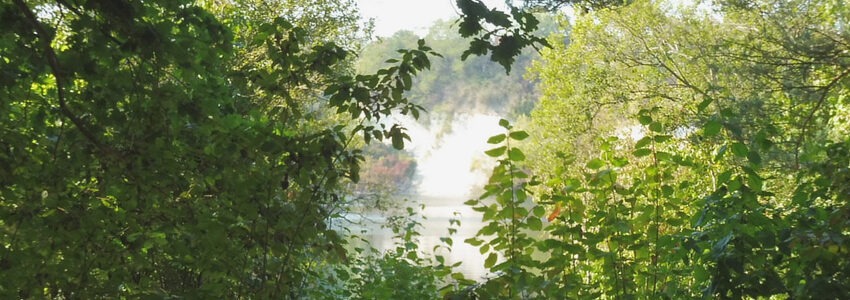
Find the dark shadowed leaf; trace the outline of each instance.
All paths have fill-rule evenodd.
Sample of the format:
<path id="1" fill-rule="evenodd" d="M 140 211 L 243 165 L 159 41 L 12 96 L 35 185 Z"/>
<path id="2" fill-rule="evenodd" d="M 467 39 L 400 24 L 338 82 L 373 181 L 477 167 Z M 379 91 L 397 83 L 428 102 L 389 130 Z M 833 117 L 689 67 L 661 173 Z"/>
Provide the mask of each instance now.
<path id="1" fill-rule="evenodd" d="M 714 136 L 718 134 L 722 128 L 722 124 L 719 122 L 715 120 L 710 120 L 704 125 L 703 134 L 706 136 Z"/>

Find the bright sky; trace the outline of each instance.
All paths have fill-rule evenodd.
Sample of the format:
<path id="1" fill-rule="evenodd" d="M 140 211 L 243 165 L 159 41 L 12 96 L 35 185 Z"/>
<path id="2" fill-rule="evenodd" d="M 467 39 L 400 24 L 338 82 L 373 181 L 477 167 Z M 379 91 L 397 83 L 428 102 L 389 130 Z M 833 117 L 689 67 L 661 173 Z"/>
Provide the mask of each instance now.
<path id="1" fill-rule="evenodd" d="M 458 17 L 458 13 L 454 5 L 455 0 L 357 0 L 361 13 L 364 18 L 375 18 L 375 34 L 378 36 L 390 36 L 397 31 L 404 29 L 411 30 L 420 34 L 425 34 L 427 28 L 435 21 L 439 19 L 454 19 Z M 501 4 L 503 5 L 504 1 L 494 0 L 484 0 L 491 7 Z"/>

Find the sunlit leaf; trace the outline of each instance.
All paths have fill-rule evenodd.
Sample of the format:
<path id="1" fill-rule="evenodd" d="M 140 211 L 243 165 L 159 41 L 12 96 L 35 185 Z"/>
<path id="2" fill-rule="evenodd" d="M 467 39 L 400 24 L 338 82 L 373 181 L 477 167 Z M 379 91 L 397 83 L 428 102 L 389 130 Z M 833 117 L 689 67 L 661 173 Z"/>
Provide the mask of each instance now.
<path id="1" fill-rule="evenodd" d="M 485 154 L 491 157 L 497 157 L 502 156 L 505 152 L 507 148 L 506 146 L 503 146 L 495 148 L 485 151 Z"/>
<path id="2" fill-rule="evenodd" d="M 527 132 L 523 131 L 513 131 L 515 132 L 511 132 L 510 135 L 511 139 L 513 139 L 519 141 L 523 140 L 529 137 L 529 135 Z"/>
<path id="3" fill-rule="evenodd" d="M 498 144 L 502 142 L 506 139 L 506 135 L 504 134 L 499 134 L 491 137 L 487 140 L 487 143 L 492 144 Z"/>
<path id="4" fill-rule="evenodd" d="M 508 120 L 504 119 L 500 119 L 498 123 L 499 125 L 500 126 L 506 129 L 510 130 L 510 124 Z"/>
<path id="5" fill-rule="evenodd" d="M 486 259 L 485 258 L 484 268 L 488 268 L 487 269 L 491 268 L 496 264 L 497 260 L 497 254 L 495 253 L 490 253 Z"/>
<path id="6" fill-rule="evenodd" d="M 637 149 L 640 149 L 645 147 L 649 145 L 653 140 L 653 138 L 649 136 L 644 136 L 644 137 L 637 141 L 635 145 L 636 150 Z"/>
<path id="7" fill-rule="evenodd" d="M 659 122 L 652 122 L 648 127 L 651 131 L 656 132 L 663 132 L 663 127 L 661 123 Z"/>
<path id="8" fill-rule="evenodd" d="M 596 170 L 604 166 L 605 164 L 605 162 L 600 159 L 596 158 L 595 158 L 591 160 L 586 164 L 587 169 Z"/>
<path id="9" fill-rule="evenodd" d="M 542 206 L 538 205 L 533 208 L 532 211 L 533 216 L 538 217 L 538 218 L 543 216 L 545 213 L 545 208 Z"/>
<path id="10" fill-rule="evenodd" d="M 508 156 L 511 161 L 513 161 L 517 162 L 525 160 L 526 158 L 525 154 L 519 149 L 517 148 L 511 148 L 509 151 Z"/>
<path id="11" fill-rule="evenodd" d="M 543 229 L 543 224 L 540 218 L 534 217 L 530 218 L 528 218 L 526 222 L 527 222 L 528 228 L 535 231 L 539 231 Z"/>
<path id="12" fill-rule="evenodd" d="M 639 149 L 634 151 L 633 154 L 634 156 L 639 157 L 643 157 L 652 154 L 652 150 L 651 149 L 643 148 L 644 149 Z"/>

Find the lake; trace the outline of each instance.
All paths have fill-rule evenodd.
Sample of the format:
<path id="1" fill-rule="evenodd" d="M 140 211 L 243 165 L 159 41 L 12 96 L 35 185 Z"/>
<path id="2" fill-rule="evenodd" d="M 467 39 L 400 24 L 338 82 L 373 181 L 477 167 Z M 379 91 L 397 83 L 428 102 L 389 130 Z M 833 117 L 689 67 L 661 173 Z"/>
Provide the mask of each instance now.
<path id="1" fill-rule="evenodd" d="M 462 203 L 476 194 L 475 189 L 486 182 L 489 169 L 495 162 L 491 159 L 486 157 L 483 152 L 495 146 L 486 142 L 490 136 L 503 132 L 503 128 L 498 125 L 500 117 L 495 115 L 474 113 L 449 115 L 430 115 L 429 125 L 425 126 L 405 116 L 398 116 L 394 121 L 404 125 L 412 140 L 404 147 L 413 154 L 417 162 L 418 187 L 415 195 L 410 197 L 423 205 L 419 244 L 419 249 L 428 252 L 436 246 L 445 244 L 440 239 L 447 236 L 451 218 L 460 220 L 461 225 L 451 237 L 453 241 L 453 251 L 438 253 L 446 257 L 447 263 L 462 262 L 458 270 L 465 274 L 467 278 L 477 280 L 483 278 L 487 273 L 483 266 L 485 257 L 479 253 L 479 249 L 463 242 L 467 238 L 473 237 L 482 226 L 481 215 Z M 376 248 L 383 251 L 396 248 L 391 229 L 381 228 L 385 217 L 377 214 L 363 217 L 374 220 L 359 230 L 365 230 L 363 236 Z M 360 231 L 352 228 L 351 232 L 356 233 Z"/>
<path id="2" fill-rule="evenodd" d="M 425 205 L 424 209 L 415 208 L 423 218 L 418 220 L 421 224 L 418 240 L 419 249 L 427 254 L 435 255 L 432 251 L 436 246 L 442 246 L 446 245 L 440 238 L 449 237 L 450 218 L 460 220 L 460 226 L 453 226 L 458 230 L 451 237 L 453 244 L 451 252 L 441 250 L 436 253 L 445 257 L 448 265 L 457 262 L 463 262 L 456 270 L 463 273 L 467 278 L 477 280 L 485 276 L 487 272 L 483 266 L 485 257 L 479 253 L 479 249 L 463 242 L 467 238 L 473 237 L 483 225 L 480 213 L 474 211 L 469 207 L 463 204 L 467 199 L 463 198 L 450 199 L 446 198 L 423 197 L 418 201 Z M 367 240 L 373 247 L 382 252 L 395 249 L 397 241 L 393 238 L 392 230 L 381 226 L 385 220 L 384 216 L 376 214 L 363 216 L 364 224 L 354 225 L 348 229 L 353 233 L 364 232 L 360 236 Z M 362 218 L 348 217 L 348 219 L 356 221 Z"/>

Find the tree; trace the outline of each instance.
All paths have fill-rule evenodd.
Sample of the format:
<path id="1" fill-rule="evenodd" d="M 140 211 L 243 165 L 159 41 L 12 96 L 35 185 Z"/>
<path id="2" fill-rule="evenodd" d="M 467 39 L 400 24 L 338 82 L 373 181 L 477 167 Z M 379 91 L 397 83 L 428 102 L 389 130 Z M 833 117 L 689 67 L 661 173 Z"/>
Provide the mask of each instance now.
<path id="1" fill-rule="evenodd" d="M 415 195 L 416 181 L 416 170 L 417 164 L 415 159 L 408 151 L 399 151 L 384 143 L 372 143 L 363 149 L 365 158 L 361 168 L 362 174 L 360 181 L 353 185 L 350 200 L 352 204 L 348 210 L 354 212 L 379 213 L 387 217 L 396 216 L 409 204 L 407 197 Z"/>
<path id="2" fill-rule="evenodd" d="M 569 45 L 545 51 L 539 69 L 544 98 L 532 114 L 528 156 L 506 157 L 514 163 L 524 162 L 537 177 L 533 203 L 516 191 L 495 194 L 497 200 L 512 198 L 512 203 L 478 206 L 495 227 L 506 217 L 526 227 L 534 217 L 551 221 L 540 230 L 543 236 L 525 249 L 533 253 L 511 263 L 521 271 L 505 273 L 492 284 L 481 284 L 481 292 L 531 289 L 530 297 L 599 298 L 693 298 L 697 297 L 732 298 L 786 297 L 847 298 L 847 260 L 842 257 L 848 223 L 844 221 L 848 209 L 845 185 L 832 180 L 844 166 L 846 139 L 830 134 L 844 117 L 843 105 L 848 67 L 842 54 L 848 50 L 844 29 L 849 11 L 832 1 L 763 1 L 746 3 L 721 3 L 709 9 L 705 7 L 638 2 L 614 10 L 591 12 L 577 20 Z M 510 240 L 524 240 L 529 234 L 488 230 L 479 231 L 479 238 L 495 236 L 490 243 L 472 240 L 485 250 Z M 490 183 L 517 187 L 516 183 L 505 183 L 506 171 L 495 169 Z M 505 155 L 505 147 L 496 147 L 487 154 Z M 536 205 L 546 205 L 546 214 L 533 213 Z M 535 207 L 515 213 L 514 207 Z"/>
<path id="3" fill-rule="evenodd" d="M 537 100 L 538 95 L 535 82 L 524 78 L 525 70 L 531 65 L 531 61 L 538 57 L 537 53 L 530 49 L 526 49 L 517 56 L 513 65 L 514 72 L 510 74 L 503 74 L 499 65 L 494 64 L 484 57 L 471 57 L 463 61 L 460 57 L 468 45 L 468 40 L 458 35 L 455 21 L 443 20 L 433 24 L 424 38 L 427 44 L 445 56 L 441 59 L 435 60 L 430 70 L 419 75 L 414 81 L 411 96 L 417 98 L 423 106 L 429 107 L 429 111 L 433 114 L 450 117 L 460 112 L 471 113 L 493 113 L 505 115 L 519 115 L 527 113 Z M 395 49 L 413 46 L 417 38 L 412 32 L 401 31 L 390 37 L 368 44 L 364 47 L 357 64 L 360 70 L 367 72 L 381 67 L 384 57 L 393 53 Z M 533 34 L 546 35 L 556 30 L 556 22 L 553 17 L 542 14 L 535 16 L 541 20 L 538 30 Z"/>
<path id="4" fill-rule="evenodd" d="M 587 11 L 615 7 L 627 4 L 631 2 L 626 0 L 525 0 L 521 1 L 522 7 L 516 5 L 511 1 L 506 1 L 508 12 L 489 8 L 481 0 L 456 0 L 456 4 L 460 12 L 458 32 L 463 38 L 471 38 L 468 48 L 461 55 L 462 61 L 471 55 L 482 56 L 490 54 L 490 60 L 498 63 L 505 69 L 506 73 L 510 73 L 515 58 L 521 54 L 523 49 L 530 47 L 538 51 L 550 46 L 547 40 L 534 32 L 538 29 L 540 22 L 533 13 L 541 11 L 553 12 L 564 6 L 569 5 Z"/>
<path id="5" fill-rule="evenodd" d="M 421 42 L 412 50 L 402 50 L 394 64 L 371 75 L 346 74 L 349 51 L 333 41 L 353 33 L 343 31 L 315 37 L 286 18 L 252 10 L 265 2 L 236 2 L 233 7 L 250 8 L 247 15 L 228 7 L 211 13 L 214 2 L 174 1 L 14 1 L 1 3 L 0 75 L 2 147 L 0 154 L 0 294 L 8 298 L 183 297 L 275 298 L 304 296 L 306 283 L 317 276 L 317 266 L 346 259 L 341 236 L 325 224 L 338 205 L 345 181 L 357 181 L 361 153 L 350 146 L 353 139 L 389 140 L 400 149 L 406 136 L 400 126 L 371 126 L 393 111 L 417 115 L 421 108 L 403 97 L 412 76 L 430 65 L 429 55 L 436 54 Z M 330 13 L 327 19 L 302 19 L 304 25 L 327 29 L 352 24 Z M 330 106 L 343 116 L 331 116 Z M 324 114 L 318 122 L 308 119 Z"/>

